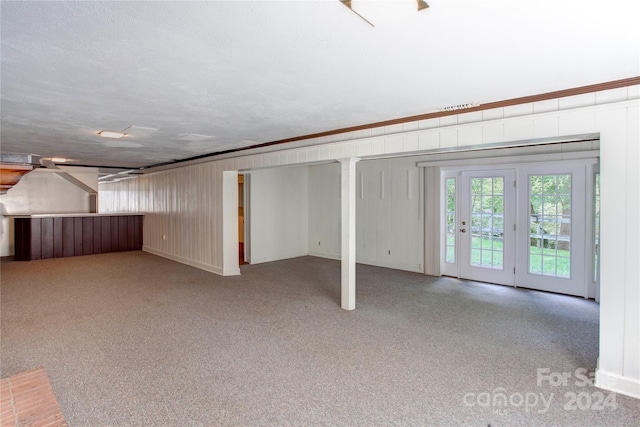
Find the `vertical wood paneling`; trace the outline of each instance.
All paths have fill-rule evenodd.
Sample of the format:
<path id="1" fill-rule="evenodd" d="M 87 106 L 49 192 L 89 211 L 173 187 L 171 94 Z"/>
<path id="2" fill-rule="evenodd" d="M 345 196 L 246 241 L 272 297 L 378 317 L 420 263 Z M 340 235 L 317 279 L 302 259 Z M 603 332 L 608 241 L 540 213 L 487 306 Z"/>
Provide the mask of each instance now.
<path id="1" fill-rule="evenodd" d="M 116 207 L 125 211 L 137 209 L 147 214 L 143 226 L 143 243 L 146 248 L 181 259 L 185 259 L 217 269 L 221 268 L 222 258 L 219 249 L 221 236 L 218 232 L 222 227 L 220 206 L 221 188 L 220 179 L 222 170 L 217 161 L 143 176 L 133 180 L 122 181 L 115 183 L 102 184 L 101 190 L 115 194 L 119 192 L 136 191 L 136 197 L 124 197 L 121 204 Z M 112 211 L 116 206 L 105 193 L 102 198 L 101 210 Z M 136 185 L 123 183 L 128 181 L 137 181 Z M 117 236 L 112 232 L 112 240 Z M 162 239 L 163 234 L 167 239 Z"/>
<path id="2" fill-rule="evenodd" d="M 309 233 L 308 237 L 309 243 L 308 252 L 314 255 L 335 258 L 340 257 L 341 250 L 340 231 L 341 206 L 340 191 L 340 164 L 336 162 L 322 165 L 310 166 L 308 170 L 308 206 L 309 212 L 308 221 Z"/>
<path id="3" fill-rule="evenodd" d="M 128 245 L 127 241 L 128 231 L 127 227 L 128 225 L 128 217 L 112 217 L 113 220 L 117 220 L 118 224 L 118 246 L 117 251 L 124 251 L 128 250 Z"/>
<path id="4" fill-rule="evenodd" d="M 101 221 L 101 217 L 94 217 L 92 222 L 93 240 L 93 253 L 95 254 L 102 253 L 102 238 Z"/>
<path id="5" fill-rule="evenodd" d="M 37 260 L 42 258 L 41 233 L 41 219 L 32 219 L 30 239 L 31 251 L 30 259 Z"/>
<path id="6" fill-rule="evenodd" d="M 628 109 L 627 115 L 628 119 L 627 125 L 628 129 L 627 140 L 628 151 L 627 160 L 627 178 L 629 182 L 625 206 L 627 211 L 626 228 L 629 237 L 626 240 L 625 255 L 631 259 L 640 260 L 640 122 L 640 106 Z M 626 263 L 626 280 L 628 284 L 625 294 L 625 330 L 624 341 L 625 347 L 623 355 L 624 364 L 623 371 L 626 376 L 640 379 L 640 363 L 636 363 L 640 352 L 640 264 L 636 263 Z M 640 388 L 638 394 L 640 398 Z"/>
<path id="7" fill-rule="evenodd" d="M 119 250 L 119 245 L 118 241 L 119 235 L 119 223 L 116 217 L 108 217 L 110 224 L 110 252 L 114 252 Z"/>
<path id="8" fill-rule="evenodd" d="M 16 260 L 20 261 L 82 255 L 107 252 L 114 250 L 136 250 L 141 249 L 142 235 L 141 235 L 143 216 L 106 216 L 104 217 L 62 217 L 16 218 Z M 118 236 L 118 247 L 112 247 L 109 238 L 105 239 L 102 237 L 111 235 L 110 228 L 112 223 L 124 225 L 116 228 L 126 234 Z"/>
<path id="9" fill-rule="evenodd" d="M 133 231 L 133 249 L 138 250 L 142 248 L 142 229 L 143 217 L 142 216 L 138 217 L 134 217 Z"/>
<path id="10" fill-rule="evenodd" d="M 63 218 L 59 217 L 54 217 L 53 220 L 54 233 L 53 237 L 54 249 L 53 258 L 63 257 Z"/>
<path id="11" fill-rule="evenodd" d="M 423 226 L 420 214 L 421 197 L 419 193 L 421 186 L 417 185 L 420 175 L 414 160 L 410 159 L 398 159 L 363 161 L 359 162 L 358 166 L 365 182 L 365 198 L 357 205 L 357 258 L 359 262 L 396 268 L 413 271 L 420 271 L 423 245 Z M 384 172 L 384 181 L 376 179 Z M 380 197 L 383 191 L 386 198 Z"/>
<path id="12" fill-rule="evenodd" d="M 18 261 L 23 260 L 23 252 L 29 244 L 23 240 L 23 222 L 21 218 L 16 218 L 13 220 L 14 234 L 14 260 Z"/>
<path id="13" fill-rule="evenodd" d="M 100 222 L 101 246 L 101 250 L 104 254 L 104 252 L 112 252 L 111 234 L 111 216 L 99 217 Z"/>
<path id="14" fill-rule="evenodd" d="M 86 255 L 94 253 L 94 240 L 93 219 L 95 218 L 89 217 L 83 217 L 82 220 L 82 254 Z"/>
<path id="15" fill-rule="evenodd" d="M 83 238 L 82 234 L 83 228 L 83 218 L 79 217 L 75 217 L 73 220 L 73 226 L 74 240 L 73 238 L 74 251 L 73 249 L 74 256 L 78 256 L 82 255 L 83 251 Z"/>
<path id="16" fill-rule="evenodd" d="M 413 159 L 395 159 L 391 160 L 362 161 L 357 164 L 358 173 L 356 185 L 360 193 L 356 201 L 356 245 L 358 262 L 385 266 L 413 271 L 420 271 L 422 267 L 423 251 L 423 228 L 420 203 L 422 199 L 418 193 L 422 187 L 416 184 L 421 174 Z M 309 167 L 309 254 L 337 258 L 340 253 L 339 233 L 340 229 L 340 205 L 335 193 L 339 193 L 334 184 L 334 180 L 339 181 L 339 168 L 336 163 L 328 165 L 314 166 Z"/>
<path id="17" fill-rule="evenodd" d="M 62 223 L 63 257 L 74 256 L 75 252 L 74 225 L 74 218 L 70 217 L 62 218 Z"/>
<path id="18" fill-rule="evenodd" d="M 125 218 L 127 223 L 125 240 L 126 242 L 126 246 L 125 250 L 133 250 L 135 247 L 136 234 L 135 233 L 135 227 L 136 217 L 132 216 L 128 216 L 123 218 Z"/>
<path id="19" fill-rule="evenodd" d="M 41 218 L 41 247 L 42 253 L 41 255 L 43 259 L 53 258 L 54 252 L 54 223 L 53 218 Z"/>

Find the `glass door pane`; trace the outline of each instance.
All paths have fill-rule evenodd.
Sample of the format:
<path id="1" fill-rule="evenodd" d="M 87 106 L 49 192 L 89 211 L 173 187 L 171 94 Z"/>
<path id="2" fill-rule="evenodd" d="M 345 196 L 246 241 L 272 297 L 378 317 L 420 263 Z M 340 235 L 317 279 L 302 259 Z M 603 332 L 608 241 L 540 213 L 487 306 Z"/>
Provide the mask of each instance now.
<path id="1" fill-rule="evenodd" d="M 529 177 L 529 202 L 530 206 L 529 225 L 529 273 L 562 278 L 571 278 L 571 272 L 571 175 L 566 173 L 561 175 L 533 175 Z"/>
<path id="2" fill-rule="evenodd" d="M 590 159 L 578 161 L 561 161 L 525 166 L 518 170 L 518 180 L 523 184 L 518 186 L 518 252 L 523 255 L 517 257 L 516 274 L 517 286 L 572 295 L 587 296 L 591 282 L 587 275 L 591 270 L 591 266 L 586 264 L 587 259 L 587 249 L 591 242 L 587 238 L 587 228 L 592 225 L 586 223 L 587 211 L 592 209 L 588 196 L 586 181 L 587 173 L 594 161 Z"/>
<path id="3" fill-rule="evenodd" d="M 446 239 L 445 262 L 448 263 L 456 263 L 456 223 L 457 225 L 456 216 L 456 178 L 448 178 L 445 180 L 446 186 L 446 210 L 445 214 L 446 226 Z"/>
<path id="4" fill-rule="evenodd" d="M 499 177 L 471 178 L 471 225 L 470 229 L 471 237 L 471 266 L 502 270 L 504 266 L 504 177 Z"/>

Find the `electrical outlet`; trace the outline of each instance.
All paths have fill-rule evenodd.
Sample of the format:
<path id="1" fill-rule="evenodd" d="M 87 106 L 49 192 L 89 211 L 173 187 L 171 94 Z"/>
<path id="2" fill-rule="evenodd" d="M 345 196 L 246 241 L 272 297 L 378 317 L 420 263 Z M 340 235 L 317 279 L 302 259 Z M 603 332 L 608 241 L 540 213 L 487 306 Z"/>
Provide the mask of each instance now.
<path id="1" fill-rule="evenodd" d="M 162 236 L 162 240 L 166 240 L 166 236 L 164 233 Z"/>

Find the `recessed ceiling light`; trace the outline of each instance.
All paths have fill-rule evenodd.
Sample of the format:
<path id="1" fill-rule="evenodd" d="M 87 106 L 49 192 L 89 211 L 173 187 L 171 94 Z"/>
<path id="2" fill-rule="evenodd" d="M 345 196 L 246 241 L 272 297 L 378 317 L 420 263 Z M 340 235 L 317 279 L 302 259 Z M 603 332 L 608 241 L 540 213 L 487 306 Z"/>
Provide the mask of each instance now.
<path id="1" fill-rule="evenodd" d="M 126 134 L 121 132 L 113 131 L 108 131 L 104 130 L 99 132 L 98 131 L 98 135 L 108 138 L 112 138 L 116 139 L 124 137 Z"/>
<path id="2" fill-rule="evenodd" d="M 56 163 L 64 163 L 68 161 L 70 159 L 65 158 L 54 157 L 50 158 L 51 162 Z"/>

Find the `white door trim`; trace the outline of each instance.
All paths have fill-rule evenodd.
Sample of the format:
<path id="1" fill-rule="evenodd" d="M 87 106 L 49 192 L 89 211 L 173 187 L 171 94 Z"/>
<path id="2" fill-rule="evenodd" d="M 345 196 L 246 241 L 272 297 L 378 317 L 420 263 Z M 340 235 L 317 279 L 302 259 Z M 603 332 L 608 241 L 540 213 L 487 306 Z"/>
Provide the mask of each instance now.
<path id="1" fill-rule="evenodd" d="M 446 262 L 447 227 L 446 220 L 446 182 L 448 178 L 456 178 L 456 225 L 460 228 L 461 203 L 460 198 L 461 181 L 460 176 L 476 173 L 490 173 L 507 169 L 515 169 L 518 188 L 515 196 L 516 212 L 515 222 L 518 226 L 515 235 L 514 253 L 516 258 L 514 280 L 513 285 L 583 296 L 587 298 L 597 297 L 597 288 L 591 278 L 593 274 L 593 252 L 591 245 L 593 238 L 593 175 L 598 167 L 597 155 L 586 158 L 551 162 L 541 164 L 537 162 L 494 164 L 484 164 L 473 167 L 455 166 L 440 168 L 440 246 L 440 270 L 443 275 L 461 277 L 461 247 L 460 232 L 456 233 L 455 243 L 456 251 L 456 264 Z M 549 286 L 531 280 L 533 275 L 528 273 L 528 264 L 529 260 L 528 243 L 529 209 L 527 209 L 529 193 L 528 185 L 529 175 L 560 174 L 567 172 L 575 178 L 572 185 L 572 212 L 578 217 L 572 222 L 580 229 L 573 230 L 572 245 L 576 250 L 576 258 L 571 261 L 571 276 L 575 281 L 573 287 L 564 292 L 557 287 L 555 282 L 567 280 L 544 276 L 544 280 Z M 578 290 L 576 283 L 580 283 Z"/>

